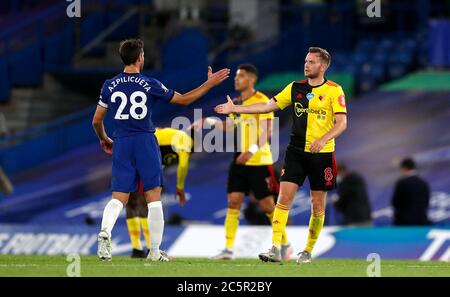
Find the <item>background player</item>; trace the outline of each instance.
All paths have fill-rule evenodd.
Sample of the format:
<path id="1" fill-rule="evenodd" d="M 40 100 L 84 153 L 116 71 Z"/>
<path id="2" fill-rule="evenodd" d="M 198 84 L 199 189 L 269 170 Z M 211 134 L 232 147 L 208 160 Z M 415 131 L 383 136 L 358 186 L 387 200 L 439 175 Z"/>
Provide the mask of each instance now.
<path id="1" fill-rule="evenodd" d="M 293 125 L 290 143 L 287 149 L 283 168 L 281 174 L 281 186 L 277 204 L 273 219 L 273 229 L 272 248 L 266 253 L 259 254 L 260 260 L 276 262 L 281 261 L 281 241 L 282 235 L 285 231 L 289 210 L 299 186 L 303 185 L 304 179 L 308 177 L 311 189 L 312 209 L 309 225 L 309 232 L 306 247 L 299 255 L 297 263 L 309 263 L 311 259 L 311 253 L 318 238 L 324 222 L 326 199 L 326 192 L 335 188 L 336 176 L 336 165 L 334 157 L 335 139 L 347 128 L 347 120 L 345 98 L 342 88 L 337 84 L 326 79 L 324 75 L 330 64 L 331 60 L 330 54 L 326 50 L 316 47 L 310 47 L 306 57 L 304 67 L 305 80 L 290 83 L 286 88 L 268 102 L 242 106 L 236 106 L 228 96 L 228 103 L 216 106 L 216 111 L 223 114 L 236 113 L 266 113 L 292 106 Z"/>
<path id="2" fill-rule="evenodd" d="M 193 144 L 193 138 L 184 131 L 171 128 L 156 128 L 155 133 L 159 146 L 161 152 L 163 169 L 177 164 L 177 174 L 176 195 L 179 199 L 179 203 L 182 207 L 186 202 L 186 198 L 184 190 L 185 182 L 189 166 L 189 159 Z M 145 258 L 147 254 L 144 250 L 141 243 L 141 229 L 144 236 L 147 249 L 150 250 L 150 238 L 147 218 L 148 214 L 148 210 L 143 191 L 142 182 L 139 182 L 139 186 L 138 191 L 130 194 L 130 198 L 126 206 L 126 211 L 127 225 L 132 246 L 132 258 Z"/>
<path id="3" fill-rule="evenodd" d="M 129 193 L 137 190 L 139 177 L 143 183 L 144 196 L 148 204 L 148 215 L 151 246 L 148 259 L 154 261 L 168 261 L 167 257 L 161 254 L 159 248 L 162 239 L 164 226 L 163 212 L 160 197 L 162 181 L 162 172 L 161 157 L 157 141 L 154 135 L 155 130 L 151 118 L 153 100 L 161 100 L 169 103 L 186 105 L 191 103 L 205 94 L 213 87 L 219 84 L 229 76 L 229 69 L 223 69 L 213 74 L 209 66 L 207 81 L 197 88 L 185 94 L 181 94 L 167 88 L 160 82 L 153 78 L 149 78 L 141 74 L 144 64 L 144 43 L 138 39 L 131 39 L 121 42 L 119 52 L 124 65 L 124 71 L 103 84 L 99 102 L 93 120 L 93 126 L 104 151 L 113 155 L 112 174 L 112 198 L 105 207 L 101 227 L 101 231 L 98 236 L 98 255 L 101 260 L 111 260 L 111 232 L 120 212 L 129 199 Z M 112 152 L 113 140 L 109 138 L 105 131 L 103 121 L 108 109 L 112 109 L 114 120 L 114 151 Z"/>
<path id="4" fill-rule="evenodd" d="M 228 206 L 225 221 L 225 248 L 212 259 L 232 259 L 235 239 L 239 223 L 240 211 L 245 195 L 250 193 L 259 201 L 259 205 L 272 223 L 275 206 L 273 192 L 278 193 L 279 184 L 274 172 L 272 155 L 269 142 L 272 134 L 272 123 L 274 116 L 273 112 L 259 114 L 230 114 L 231 121 L 214 122 L 214 118 L 208 118 L 204 120 L 217 125 L 225 131 L 233 131 L 237 125 L 240 137 L 237 142 L 240 146 L 237 150 L 230 165 L 228 177 L 227 192 Z M 240 96 L 235 99 L 236 104 L 241 104 L 245 106 L 257 103 L 265 104 L 270 101 L 268 97 L 254 88 L 258 78 L 258 70 L 254 65 L 248 64 L 239 65 L 234 80 L 235 90 L 240 92 Z M 281 252 L 283 259 L 287 260 L 293 252 L 285 231 L 283 231 L 281 246 Z"/>

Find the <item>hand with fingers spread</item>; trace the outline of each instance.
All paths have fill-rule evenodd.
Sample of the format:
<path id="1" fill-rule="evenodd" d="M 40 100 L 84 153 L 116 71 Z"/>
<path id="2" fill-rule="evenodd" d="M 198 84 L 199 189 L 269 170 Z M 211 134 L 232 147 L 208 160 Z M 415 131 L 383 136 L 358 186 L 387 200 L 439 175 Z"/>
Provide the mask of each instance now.
<path id="1" fill-rule="evenodd" d="M 183 94 L 175 92 L 170 102 L 171 104 L 188 105 L 194 102 L 203 96 L 211 89 L 216 86 L 220 84 L 229 77 L 230 73 L 230 69 L 226 68 L 220 70 L 214 73 L 209 65 L 207 75 L 207 80 L 200 86 L 188 92 Z"/>
<path id="2" fill-rule="evenodd" d="M 214 110 L 218 113 L 221 114 L 228 114 L 233 113 L 234 104 L 231 98 L 227 94 L 227 102 L 223 104 L 217 105 Z"/>
<path id="3" fill-rule="evenodd" d="M 213 73 L 212 71 L 212 67 L 210 66 L 208 66 L 208 78 L 207 83 L 211 84 L 212 86 L 216 86 L 220 84 L 229 77 L 230 73 L 230 69 L 226 68 L 225 68 Z"/>

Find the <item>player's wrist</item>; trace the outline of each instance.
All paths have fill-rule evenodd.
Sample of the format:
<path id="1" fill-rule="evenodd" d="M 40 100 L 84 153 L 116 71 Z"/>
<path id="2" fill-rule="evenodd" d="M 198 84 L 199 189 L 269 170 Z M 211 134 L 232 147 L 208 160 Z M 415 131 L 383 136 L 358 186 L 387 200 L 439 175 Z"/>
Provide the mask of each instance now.
<path id="1" fill-rule="evenodd" d="M 320 139 L 323 143 L 327 143 L 331 138 L 327 137 L 328 136 L 324 136 L 321 138 Z"/>
<path id="2" fill-rule="evenodd" d="M 208 79 L 204 84 L 204 86 L 208 89 L 210 89 L 214 87 L 215 86 L 213 82 L 212 81 Z"/>

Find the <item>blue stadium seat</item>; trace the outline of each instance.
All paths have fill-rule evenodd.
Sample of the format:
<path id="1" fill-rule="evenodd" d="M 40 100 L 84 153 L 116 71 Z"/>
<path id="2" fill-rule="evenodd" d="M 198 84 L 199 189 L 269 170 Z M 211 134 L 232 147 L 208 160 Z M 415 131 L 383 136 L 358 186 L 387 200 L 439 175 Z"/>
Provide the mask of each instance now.
<path id="1" fill-rule="evenodd" d="M 384 65 L 379 65 L 381 64 L 367 62 L 361 65 L 361 69 L 360 74 L 366 76 L 370 76 L 371 81 L 372 79 L 378 82 L 384 81 L 385 77 L 385 69 Z"/>
<path id="2" fill-rule="evenodd" d="M 57 32 L 50 36 L 45 39 L 44 46 L 44 66 L 45 70 L 51 70 L 56 67 L 67 66 L 71 64 L 73 53 L 73 48 L 74 46 L 73 41 L 72 26 L 67 26 L 61 31 Z"/>
<path id="3" fill-rule="evenodd" d="M 8 100 L 10 92 L 10 83 L 8 73 L 8 65 L 6 59 L 2 58 L 0 58 L 0 81 L 3 83 L 0 83 L 0 102 L 5 102 Z"/>
<path id="4" fill-rule="evenodd" d="M 91 15 L 81 18 L 80 41 L 80 45 L 81 47 L 85 46 L 95 38 L 99 34 L 106 28 L 106 18 L 104 12 L 98 12 Z M 101 55 L 104 53 L 104 49 L 95 48 L 89 54 L 96 55 Z"/>
<path id="5" fill-rule="evenodd" d="M 374 89 L 377 83 L 376 77 L 370 73 L 366 73 L 358 76 L 357 83 L 357 89 L 361 92 L 367 92 Z"/>
<path id="6" fill-rule="evenodd" d="M 207 65 L 208 47 L 208 42 L 206 36 L 198 29 L 193 28 L 191 29 L 184 30 L 177 35 L 169 39 L 164 46 L 162 52 L 163 68 L 167 70 L 172 69 L 181 69 L 191 67 L 195 65 Z"/>
<path id="7" fill-rule="evenodd" d="M 108 36 L 107 40 L 119 40 L 139 35 L 139 18 L 135 17 L 131 17 L 126 21 L 118 28 Z M 122 11 L 108 11 L 106 17 L 106 21 L 108 26 L 112 24 L 122 17 L 125 13 Z"/>
<path id="8" fill-rule="evenodd" d="M 388 75 L 390 79 L 395 79 L 400 77 L 407 73 L 407 64 L 399 62 L 391 64 L 390 65 L 388 68 Z"/>
<path id="9" fill-rule="evenodd" d="M 43 65 L 41 57 L 41 47 L 39 43 L 35 42 L 27 47 L 17 51 L 10 56 L 9 61 L 10 64 L 11 84 L 15 86 L 36 86 L 40 84 L 42 80 L 43 69 Z"/>

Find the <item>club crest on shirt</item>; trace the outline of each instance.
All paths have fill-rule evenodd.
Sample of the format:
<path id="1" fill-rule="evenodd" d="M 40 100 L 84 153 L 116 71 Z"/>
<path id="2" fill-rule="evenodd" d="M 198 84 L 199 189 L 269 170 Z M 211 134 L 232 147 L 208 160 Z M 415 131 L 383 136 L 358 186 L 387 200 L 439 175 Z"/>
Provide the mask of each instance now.
<path id="1" fill-rule="evenodd" d="M 307 95 L 306 93 L 306 97 L 309 101 L 310 100 L 314 98 L 314 94 L 312 93 L 308 93 Z"/>

